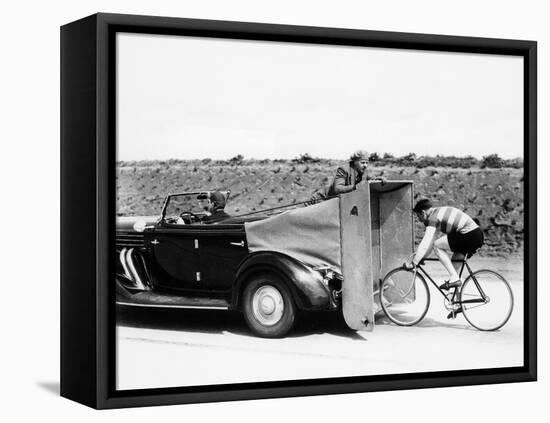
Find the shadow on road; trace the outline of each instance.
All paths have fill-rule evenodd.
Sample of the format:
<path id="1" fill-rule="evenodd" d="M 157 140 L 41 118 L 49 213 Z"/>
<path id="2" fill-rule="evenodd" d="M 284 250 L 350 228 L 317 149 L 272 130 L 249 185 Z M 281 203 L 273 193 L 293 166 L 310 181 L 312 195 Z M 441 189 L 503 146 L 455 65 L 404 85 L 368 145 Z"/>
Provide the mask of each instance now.
<path id="1" fill-rule="evenodd" d="M 426 318 L 417 325 L 417 327 L 422 328 L 431 328 L 438 327 L 454 329 L 466 330 L 473 331 L 478 331 L 474 328 L 466 322 L 461 324 L 462 323 L 452 323 L 452 320 L 448 320 L 447 322 L 443 322 L 430 318 Z"/>
<path id="2" fill-rule="evenodd" d="M 124 307 L 117 307 L 116 317 L 117 321 L 117 325 L 138 328 L 206 333 L 220 333 L 227 331 L 238 334 L 246 335 L 249 331 L 240 313 L 236 312 L 209 310 L 162 309 L 158 308 Z"/>
<path id="3" fill-rule="evenodd" d="M 426 317 L 419 323 L 412 327 L 419 328 L 436 328 L 434 327 L 444 328 L 465 330 L 469 330 L 478 331 L 467 323 L 459 323 L 455 321 L 451 320 L 445 321 L 440 321 L 432 318 Z M 381 325 L 393 325 L 398 326 L 392 322 L 385 316 L 377 316 L 376 324 Z"/>
<path id="4" fill-rule="evenodd" d="M 298 321 L 294 330 L 288 337 L 297 337 L 315 334 L 328 334 L 355 340 L 366 341 L 357 332 L 349 328 L 340 312 L 311 312 L 307 313 L 304 313 L 298 316 Z"/>
<path id="5" fill-rule="evenodd" d="M 255 337 L 248 328 L 241 313 L 232 311 L 197 310 L 151 308 L 147 309 L 136 307 L 119 307 L 116 313 L 117 325 L 121 326 L 148 329 L 194 332 L 201 333 L 220 334 L 224 332 L 228 332 L 239 335 Z M 315 334 L 328 333 L 332 335 L 355 339 L 363 341 L 365 340 L 355 332 L 347 327 L 340 313 L 321 312 L 298 314 L 295 328 L 286 337 L 301 337 Z"/>

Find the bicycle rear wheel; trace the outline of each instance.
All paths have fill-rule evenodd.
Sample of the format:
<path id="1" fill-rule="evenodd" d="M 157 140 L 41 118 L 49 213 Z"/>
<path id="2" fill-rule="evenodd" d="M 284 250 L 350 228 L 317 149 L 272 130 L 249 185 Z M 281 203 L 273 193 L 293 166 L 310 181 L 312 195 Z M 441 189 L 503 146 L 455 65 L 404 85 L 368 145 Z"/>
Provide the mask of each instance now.
<path id="1" fill-rule="evenodd" d="M 416 324 L 422 320 L 428 311 L 430 300 L 430 293 L 426 281 L 422 275 L 415 271 L 410 271 L 400 267 L 389 272 L 384 279 L 380 287 L 380 303 L 384 312 L 389 319 L 396 324 L 402 326 L 411 326 Z"/>
<path id="2" fill-rule="evenodd" d="M 512 313 L 514 303 L 512 290 L 508 282 L 499 273 L 489 270 L 480 270 L 471 274 L 465 281 L 461 289 L 460 296 L 460 300 L 464 316 L 471 325 L 479 330 L 486 331 L 493 331 L 498 329 L 505 325 L 509 319 Z"/>

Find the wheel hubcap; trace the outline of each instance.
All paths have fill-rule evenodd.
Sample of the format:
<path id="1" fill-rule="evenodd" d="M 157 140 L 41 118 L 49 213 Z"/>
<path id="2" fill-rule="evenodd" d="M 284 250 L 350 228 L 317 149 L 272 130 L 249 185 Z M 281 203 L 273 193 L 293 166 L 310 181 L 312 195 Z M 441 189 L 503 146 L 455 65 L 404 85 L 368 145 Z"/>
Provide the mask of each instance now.
<path id="1" fill-rule="evenodd" d="M 263 297 L 261 301 L 260 308 L 261 312 L 265 315 L 270 315 L 274 312 L 276 307 L 273 298 L 269 297 Z"/>
<path id="2" fill-rule="evenodd" d="M 270 285 L 266 285 L 258 289 L 254 294 L 252 300 L 252 307 L 255 318 L 262 324 L 269 326 L 277 324 L 282 318 L 284 310 L 284 303 L 282 295 L 278 289 Z"/>

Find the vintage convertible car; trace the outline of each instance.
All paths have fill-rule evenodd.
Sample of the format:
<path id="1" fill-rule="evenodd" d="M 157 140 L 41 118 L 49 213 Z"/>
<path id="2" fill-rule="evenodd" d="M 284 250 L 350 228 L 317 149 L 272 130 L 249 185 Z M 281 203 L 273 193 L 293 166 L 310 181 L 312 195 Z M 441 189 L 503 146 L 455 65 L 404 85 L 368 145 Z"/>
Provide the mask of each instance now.
<path id="1" fill-rule="evenodd" d="M 122 217 L 117 220 L 116 245 L 117 259 L 116 282 L 116 302 L 121 306 L 230 310 L 241 310 L 251 331 L 262 337 L 282 337 L 293 327 L 298 310 L 343 311 L 349 326 L 358 330 L 372 327 L 374 321 L 373 288 L 381 273 L 395 262 L 387 258 L 391 252 L 411 251 L 412 215 L 411 211 L 412 191 L 410 182 L 367 185 L 364 189 L 310 206 L 231 217 L 214 223 L 208 223 L 204 209 L 211 191 L 189 192 L 168 195 L 159 217 Z M 403 223 L 382 232 L 383 220 L 393 224 L 404 219 L 407 224 L 403 234 Z"/>

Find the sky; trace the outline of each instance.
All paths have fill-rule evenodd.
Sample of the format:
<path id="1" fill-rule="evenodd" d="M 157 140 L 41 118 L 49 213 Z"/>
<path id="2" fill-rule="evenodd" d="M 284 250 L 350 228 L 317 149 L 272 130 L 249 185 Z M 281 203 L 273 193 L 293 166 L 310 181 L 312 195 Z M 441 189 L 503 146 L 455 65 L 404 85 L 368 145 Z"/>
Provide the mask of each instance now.
<path id="1" fill-rule="evenodd" d="M 380 153 L 430 155 L 482 156 L 495 153 L 504 158 L 523 157 L 523 61 L 521 57 L 408 50 L 319 45 L 158 35 L 119 33 L 117 37 L 117 160 L 190 159 L 227 159 L 241 154 L 246 158 L 294 158 L 305 153 L 315 157 L 344 159 L 357 149 Z"/>

